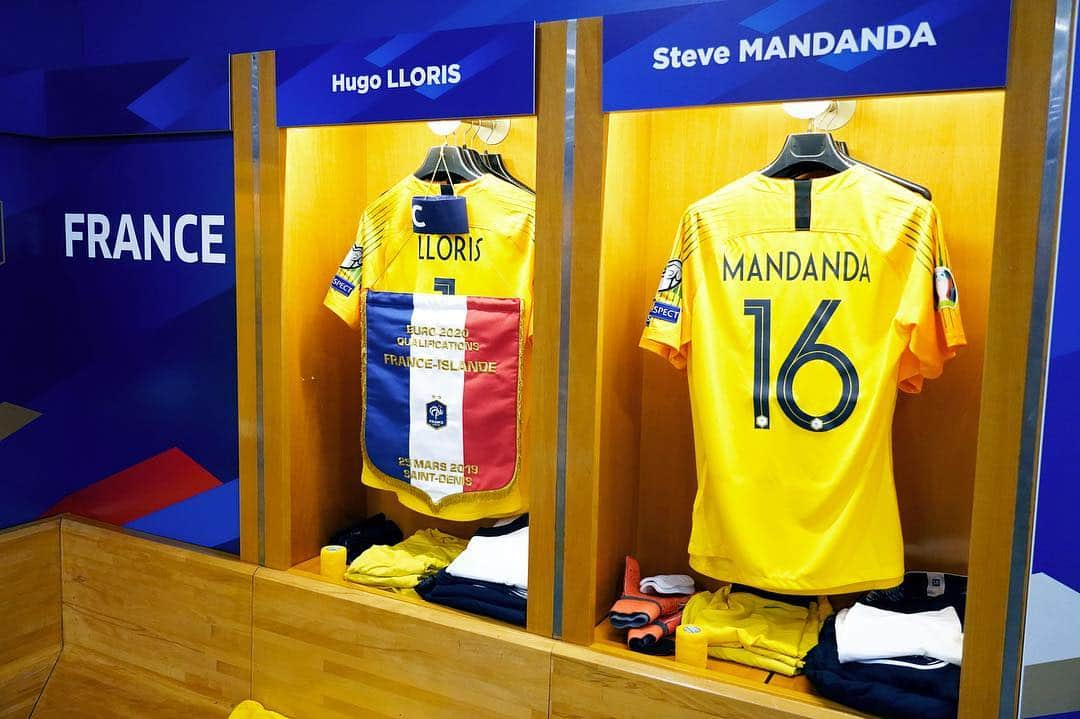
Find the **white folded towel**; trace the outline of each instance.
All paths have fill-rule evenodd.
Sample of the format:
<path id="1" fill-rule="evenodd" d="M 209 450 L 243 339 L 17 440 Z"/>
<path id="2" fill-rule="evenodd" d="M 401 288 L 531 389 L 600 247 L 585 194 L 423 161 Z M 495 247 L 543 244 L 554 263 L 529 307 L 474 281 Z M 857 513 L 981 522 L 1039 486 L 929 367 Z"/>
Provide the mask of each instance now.
<path id="1" fill-rule="evenodd" d="M 952 606 L 936 611 L 907 614 L 880 609 L 859 603 L 838 613 L 835 622 L 839 662 L 869 661 L 909 656 L 925 656 L 960 665 L 962 658 L 963 632 L 957 612 Z"/>

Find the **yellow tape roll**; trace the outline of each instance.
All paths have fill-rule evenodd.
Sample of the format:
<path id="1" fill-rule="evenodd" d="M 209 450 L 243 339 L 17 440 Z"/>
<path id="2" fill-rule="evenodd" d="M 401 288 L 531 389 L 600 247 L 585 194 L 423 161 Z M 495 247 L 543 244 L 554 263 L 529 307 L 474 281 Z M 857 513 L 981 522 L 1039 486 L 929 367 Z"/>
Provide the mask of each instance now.
<path id="1" fill-rule="evenodd" d="M 339 580 L 343 578 L 346 570 L 347 555 L 347 551 L 344 546 L 336 545 L 329 545 L 323 547 L 320 554 L 320 572 L 322 576 Z"/>
<path id="2" fill-rule="evenodd" d="M 708 657 L 708 641 L 706 633 L 699 627 L 695 625 L 680 625 L 676 632 L 676 660 L 681 663 L 701 668 L 706 668 Z"/>

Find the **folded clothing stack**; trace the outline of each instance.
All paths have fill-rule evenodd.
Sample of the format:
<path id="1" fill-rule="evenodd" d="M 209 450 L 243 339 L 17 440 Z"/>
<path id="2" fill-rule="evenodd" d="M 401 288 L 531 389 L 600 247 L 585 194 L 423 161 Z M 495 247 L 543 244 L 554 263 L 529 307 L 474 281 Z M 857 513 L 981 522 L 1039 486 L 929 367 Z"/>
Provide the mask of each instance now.
<path id="1" fill-rule="evenodd" d="M 462 552 L 444 569 L 417 586 L 416 592 L 427 601 L 490 617 L 521 626 L 526 624 L 529 543 L 528 514 L 492 527 L 479 529 Z"/>
<path id="2" fill-rule="evenodd" d="M 493 618 L 520 626 L 525 626 L 527 610 L 527 590 L 517 588 L 502 584 L 458 578 L 451 575 L 444 569 L 417 585 L 416 591 L 424 599 L 430 602 Z"/>
<path id="3" fill-rule="evenodd" d="M 335 533 L 327 544 L 344 546 L 347 550 L 347 561 L 351 563 L 362 553 L 369 548 L 376 545 L 396 545 L 404 539 L 403 533 L 398 526 L 383 513 L 379 513 Z"/>
<path id="4" fill-rule="evenodd" d="M 822 629 L 818 646 L 807 656 L 805 672 L 818 691 L 828 698 L 889 719 L 952 719 L 957 713 L 963 635 L 962 624 L 966 594 L 966 577 L 941 573 L 909 572 L 901 586 L 893 590 L 872 592 L 855 605 L 827 621 Z"/>
<path id="5" fill-rule="evenodd" d="M 626 556 L 622 594 L 612 607 L 609 617 L 613 628 L 628 629 L 627 640 L 630 649 L 647 654 L 668 655 L 675 652 L 674 634 L 682 619 L 683 609 L 695 589 L 693 579 L 686 575 L 658 575 L 641 579 L 639 563 L 632 557 Z"/>
<path id="6" fill-rule="evenodd" d="M 692 598 L 683 612 L 683 623 L 698 626 L 707 635 L 710 657 L 736 662 L 793 677 L 802 668 L 808 652 L 815 646 L 823 620 L 832 613 L 828 600 L 806 600 L 805 607 L 749 591 L 732 591 L 732 587 L 726 586 L 714 593 L 702 592 Z"/>
<path id="7" fill-rule="evenodd" d="M 402 590 L 412 589 L 423 579 L 448 566 L 466 547 L 465 541 L 434 529 L 420 530 L 403 541 L 392 546 L 378 545 L 370 547 L 351 562 L 345 574 L 345 579 L 360 584 Z"/>

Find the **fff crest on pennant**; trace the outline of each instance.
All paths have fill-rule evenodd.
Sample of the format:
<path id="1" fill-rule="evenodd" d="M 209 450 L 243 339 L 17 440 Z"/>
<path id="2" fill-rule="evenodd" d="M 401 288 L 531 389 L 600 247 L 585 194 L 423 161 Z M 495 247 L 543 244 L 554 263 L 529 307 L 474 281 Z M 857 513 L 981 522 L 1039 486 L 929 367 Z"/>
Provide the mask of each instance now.
<path id="1" fill-rule="evenodd" d="M 426 404 L 426 421 L 428 425 L 435 429 L 440 429 L 446 426 L 447 422 L 447 406 L 441 401 L 434 399 Z"/>

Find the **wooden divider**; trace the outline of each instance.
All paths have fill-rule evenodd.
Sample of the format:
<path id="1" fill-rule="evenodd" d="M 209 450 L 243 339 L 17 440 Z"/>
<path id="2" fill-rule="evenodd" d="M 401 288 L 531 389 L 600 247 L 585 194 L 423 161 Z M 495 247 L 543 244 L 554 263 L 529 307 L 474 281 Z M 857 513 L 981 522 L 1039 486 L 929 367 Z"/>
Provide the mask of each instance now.
<path id="1" fill-rule="evenodd" d="M 1010 586 L 1015 562 L 1023 562 L 1022 576 L 1027 575 L 1030 546 L 1023 542 L 1024 551 L 1017 552 L 1013 528 L 1030 529 L 1036 493 L 1029 491 L 1035 482 L 1036 466 L 1022 462 L 1024 432 L 1034 439 L 1038 413 L 1025 406 L 1026 383 L 1043 381 L 1044 360 L 1035 364 L 1036 376 L 1028 377 L 1031 322 L 1048 323 L 1049 317 L 1032 317 L 1033 297 L 1038 290 L 1035 273 L 1042 195 L 1055 189 L 1042 186 L 1047 138 L 1045 115 L 1049 107 L 1056 6 L 1054 0 L 1030 0 L 1013 4 L 1008 75 L 1001 154 L 1001 181 L 997 196 L 997 226 L 989 285 L 989 324 L 986 341 L 986 367 L 978 429 L 978 453 L 975 467 L 968 596 L 965 620 L 966 631 L 961 686 L 960 719 L 979 719 L 1015 714 L 1017 706 L 1005 702 L 1018 698 L 1022 648 L 1018 634 L 1009 625 L 1009 612 L 1025 593 Z M 1045 360 L 1045 345 L 1033 349 Z"/>
<path id="2" fill-rule="evenodd" d="M 255 577 L 253 698 L 295 719 L 340 719 L 344 717 L 392 717 L 406 719 L 518 717 L 532 719 L 548 716 L 551 640 L 436 608 L 398 601 L 392 596 L 359 591 L 291 573 L 261 568 Z"/>
<path id="3" fill-rule="evenodd" d="M 0 605 L 3 609 L 3 619 L 0 623 L 0 719 L 25 719 L 30 713 L 61 650 L 60 574 L 59 521 L 54 519 L 0 533 Z"/>
<path id="4" fill-rule="evenodd" d="M 237 360 L 238 442 L 240 505 L 240 555 L 245 561 L 262 562 L 263 531 L 260 518 L 262 498 L 259 460 L 260 424 L 258 391 L 261 371 L 257 357 L 259 310 L 256 303 L 258 282 L 256 276 L 260 249 L 257 245 L 255 230 L 257 223 L 256 181 L 253 143 L 240 137 L 233 142 L 235 234 Z M 233 127 L 252 127 L 252 111 L 251 54 L 237 54 L 230 59 L 231 112 Z"/>

